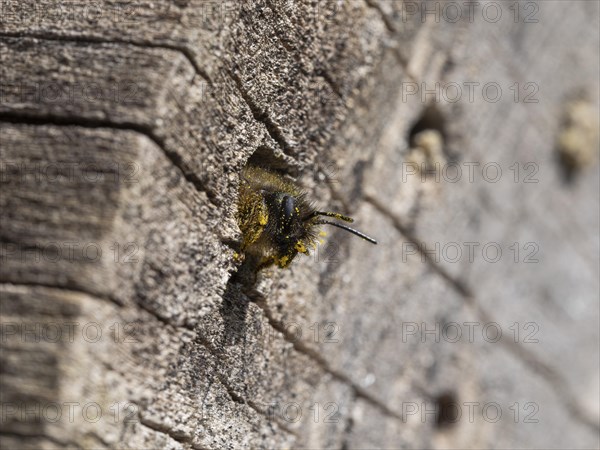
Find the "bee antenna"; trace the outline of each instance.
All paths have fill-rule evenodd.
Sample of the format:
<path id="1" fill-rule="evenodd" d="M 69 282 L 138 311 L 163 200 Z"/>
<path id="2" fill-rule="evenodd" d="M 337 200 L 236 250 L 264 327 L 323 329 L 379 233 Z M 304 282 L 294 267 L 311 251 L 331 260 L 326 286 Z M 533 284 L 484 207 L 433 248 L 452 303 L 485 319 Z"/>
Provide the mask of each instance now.
<path id="1" fill-rule="evenodd" d="M 325 224 L 332 225 L 347 231 L 373 244 L 377 244 L 376 240 L 357 230 L 341 224 L 324 220 L 320 220 L 315 222 L 315 224 Z"/>
<path id="2" fill-rule="evenodd" d="M 314 217 L 319 216 L 325 216 L 334 218 L 345 221 L 351 223 L 355 221 L 351 217 L 345 216 L 341 214 L 333 212 L 315 211 L 314 211 L 305 219 L 303 220 L 308 220 Z"/>

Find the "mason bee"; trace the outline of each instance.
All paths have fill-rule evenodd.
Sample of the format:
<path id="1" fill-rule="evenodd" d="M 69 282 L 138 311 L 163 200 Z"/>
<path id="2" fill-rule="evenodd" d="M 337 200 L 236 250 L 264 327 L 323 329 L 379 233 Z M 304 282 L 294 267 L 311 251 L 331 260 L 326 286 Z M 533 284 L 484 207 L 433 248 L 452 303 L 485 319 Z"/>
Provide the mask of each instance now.
<path id="1" fill-rule="evenodd" d="M 318 235 L 318 225 L 327 224 L 343 229 L 376 245 L 376 240 L 354 229 L 339 223 L 323 219 L 327 217 L 347 222 L 353 222 L 352 218 L 333 212 L 318 211 L 308 199 L 306 192 L 293 182 L 276 173 L 248 164 L 242 173 L 239 191 L 239 199 L 237 215 L 237 222 L 243 235 L 241 249 L 246 259 L 250 258 L 257 270 L 274 264 L 282 268 L 288 267 L 298 253 L 309 254 L 309 247 L 315 247 Z"/>

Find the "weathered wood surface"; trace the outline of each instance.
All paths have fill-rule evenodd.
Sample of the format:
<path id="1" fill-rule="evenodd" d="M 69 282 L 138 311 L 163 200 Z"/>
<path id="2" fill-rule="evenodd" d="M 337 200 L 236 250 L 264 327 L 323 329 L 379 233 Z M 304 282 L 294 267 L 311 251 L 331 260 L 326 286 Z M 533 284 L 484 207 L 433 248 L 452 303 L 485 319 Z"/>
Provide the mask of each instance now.
<path id="1" fill-rule="evenodd" d="M 342 2 L 147 2 L 124 5 L 119 2 L 4 2 L 0 26 L 1 84 L 1 352 L 2 448 L 447 448 L 595 448 L 599 447 L 598 274 L 598 2 L 521 2 L 517 21 L 513 3 L 482 2 L 456 22 L 446 3 L 357 0 Z M 290 270 L 267 270 L 253 289 L 230 282 L 238 233 L 234 218 L 238 175 L 248 159 L 296 175 L 319 203 L 355 216 L 359 228 L 379 238 L 378 248 L 334 230 L 312 258 L 299 258 Z M 566 174 L 558 154 L 568 127 L 583 138 L 574 147 L 592 156 Z M 442 162 L 442 174 L 450 178 L 457 163 L 464 171 L 456 183 L 414 172 L 414 161 Z M 432 93 L 436 83 L 460 84 L 463 95 L 454 103 Z M 415 132 L 426 129 L 442 139 L 441 153 L 426 149 Z M 486 181 L 480 170 L 490 162 L 503 170 L 498 182 Z M 463 413 L 455 422 L 433 412 L 454 403 Z M 483 96 L 482 86 L 493 81 L 503 90 L 497 102 Z M 481 249 L 491 243 L 502 248 L 502 257 L 495 263 Z M 573 104 L 584 105 L 574 120 L 567 120 Z M 472 102 L 464 83 L 474 83 Z M 494 21 L 496 5 L 503 17 Z"/>

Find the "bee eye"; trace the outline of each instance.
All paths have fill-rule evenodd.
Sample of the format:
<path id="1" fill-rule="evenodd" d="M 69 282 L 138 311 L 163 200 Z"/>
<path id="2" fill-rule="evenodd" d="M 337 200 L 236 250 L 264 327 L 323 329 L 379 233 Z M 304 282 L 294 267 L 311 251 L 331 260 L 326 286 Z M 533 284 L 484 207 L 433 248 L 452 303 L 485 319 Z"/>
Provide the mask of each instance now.
<path id="1" fill-rule="evenodd" d="M 292 218 L 294 212 L 295 202 L 294 198 L 290 196 L 284 196 L 282 200 L 282 205 L 283 215 L 285 219 L 285 224 L 289 224 Z"/>

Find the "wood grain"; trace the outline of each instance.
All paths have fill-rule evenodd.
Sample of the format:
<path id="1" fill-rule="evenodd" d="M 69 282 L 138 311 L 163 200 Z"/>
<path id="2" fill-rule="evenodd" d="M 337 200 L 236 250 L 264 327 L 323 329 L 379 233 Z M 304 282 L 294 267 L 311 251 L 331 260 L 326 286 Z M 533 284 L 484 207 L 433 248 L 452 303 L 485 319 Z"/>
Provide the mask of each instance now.
<path id="1" fill-rule="evenodd" d="M 0 443 L 7 448 L 529 448 L 590 448 L 598 446 L 598 183 L 598 157 L 567 178 L 556 150 L 570 101 L 582 101 L 598 116 L 598 5 L 594 2 L 521 2 L 517 21 L 510 3 L 499 3 L 503 20 L 491 21 L 487 4 L 475 6 L 473 19 L 448 20 L 446 3 L 380 0 L 218 2 L 214 1 L 134 2 L 4 2 L 0 24 L 0 198 L 1 412 Z M 252 287 L 234 277 L 239 233 L 234 219 L 240 171 L 248 160 L 294 175 L 320 206 L 352 215 L 358 228 L 378 238 L 377 248 L 332 228 L 313 256 L 299 258 L 289 270 L 266 270 Z M 464 170 L 457 182 L 409 171 L 414 160 L 436 162 Z M 434 159 L 414 134 L 425 129 L 441 137 L 441 152 Z M 485 163 L 502 167 L 502 179 L 491 183 L 480 175 Z M 490 242 L 503 248 L 502 258 L 492 264 L 480 252 Z M 489 100 L 486 82 L 502 87 L 499 101 Z M 463 88 L 460 99 L 448 102 L 448 83 Z M 452 405 L 461 407 L 461 418 L 452 422 L 445 414 Z M 473 260 L 468 257 L 466 243 L 477 243 Z M 471 182 L 466 164 L 478 164 Z M 523 183 L 534 167 L 536 183 Z M 534 247 L 536 263 L 524 263 Z M 489 338 L 499 327 L 503 334 L 497 341 Z M 448 246 L 463 249 L 457 260 Z M 471 101 L 465 83 L 475 83 Z M 587 140 L 597 147 L 597 133 Z M 498 406 L 503 416 L 493 421 Z"/>

